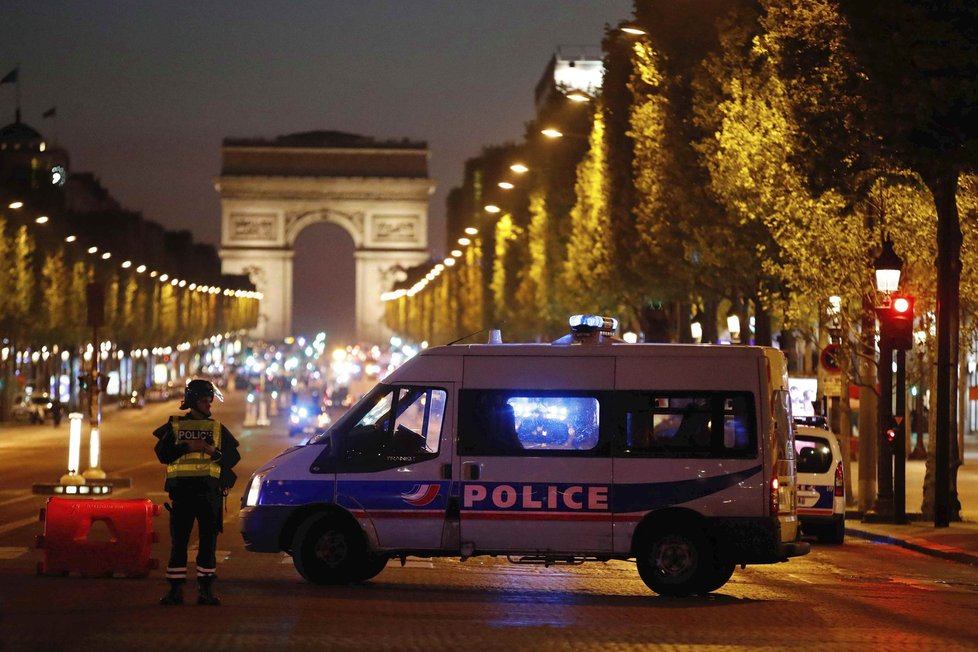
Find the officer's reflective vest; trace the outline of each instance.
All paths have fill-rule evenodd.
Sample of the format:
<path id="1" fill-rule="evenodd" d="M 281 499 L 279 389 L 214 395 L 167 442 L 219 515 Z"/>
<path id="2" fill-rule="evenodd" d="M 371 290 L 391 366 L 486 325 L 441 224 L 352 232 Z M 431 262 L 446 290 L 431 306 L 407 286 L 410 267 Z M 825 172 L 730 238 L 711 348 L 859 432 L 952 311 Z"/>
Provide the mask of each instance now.
<path id="1" fill-rule="evenodd" d="M 219 480 L 221 473 L 220 465 L 205 452 L 188 452 L 166 467 L 166 479 L 192 477 L 211 477 Z M 213 445 L 219 448 L 222 428 L 221 423 L 215 420 L 198 420 L 181 417 L 172 417 L 170 421 L 177 444 L 194 440 L 204 441 L 209 437 L 213 438 Z"/>

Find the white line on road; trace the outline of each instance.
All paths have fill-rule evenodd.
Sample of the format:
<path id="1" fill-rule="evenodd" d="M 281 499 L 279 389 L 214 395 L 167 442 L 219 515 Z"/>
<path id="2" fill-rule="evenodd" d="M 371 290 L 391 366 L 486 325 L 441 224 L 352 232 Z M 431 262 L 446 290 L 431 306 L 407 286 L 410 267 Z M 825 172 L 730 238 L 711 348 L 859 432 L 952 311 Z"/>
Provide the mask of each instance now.
<path id="1" fill-rule="evenodd" d="M 8 560 L 11 559 L 15 559 L 27 553 L 30 549 L 26 547 L 0 547 L 0 559 Z"/>
<path id="2" fill-rule="evenodd" d="M 24 501 L 35 497 L 35 494 L 26 491 L 21 494 L 9 499 L 0 502 L 0 507 Z"/>
<path id="3" fill-rule="evenodd" d="M 38 516 L 35 516 L 0 525 L 0 536 L 14 530 L 24 527 L 31 524 L 36 524 L 40 522 Z"/>

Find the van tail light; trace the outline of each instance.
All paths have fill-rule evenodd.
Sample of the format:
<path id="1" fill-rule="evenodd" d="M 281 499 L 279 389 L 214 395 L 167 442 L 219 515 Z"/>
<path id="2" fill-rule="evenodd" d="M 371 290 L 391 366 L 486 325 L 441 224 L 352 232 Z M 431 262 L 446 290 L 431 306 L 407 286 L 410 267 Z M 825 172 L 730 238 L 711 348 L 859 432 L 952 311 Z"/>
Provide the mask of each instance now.
<path id="1" fill-rule="evenodd" d="M 779 481 L 777 476 L 771 478 L 770 489 L 770 504 L 771 516 L 777 516 L 779 513 Z"/>
<path id="2" fill-rule="evenodd" d="M 844 474 L 842 461 L 839 461 L 836 468 L 834 484 L 834 496 L 839 497 L 844 497 Z"/>

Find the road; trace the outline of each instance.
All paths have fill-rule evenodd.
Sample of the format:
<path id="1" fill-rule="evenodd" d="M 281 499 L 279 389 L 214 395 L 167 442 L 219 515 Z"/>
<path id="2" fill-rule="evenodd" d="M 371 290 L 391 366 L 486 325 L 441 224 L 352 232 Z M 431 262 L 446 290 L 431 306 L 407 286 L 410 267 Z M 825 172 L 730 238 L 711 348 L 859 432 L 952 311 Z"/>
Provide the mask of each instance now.
<path id="1" fill-rule="evenodd" d="M 242 442 L 241 478 L 230 499 L 225 532 L 219 541 L 219 592 L 223 607 L 161 607 L 156 602 L 166 589 L 160 569 L 141 579 L 36 576 L 35 568 L 44 553 L 31 546 L 43 527 L 36 517 L 47 498 L 30 493 L 33 482 L 53 482 L 65 471 L 67 425 L 0 429 L 0 651 L 30 650 L 262 650 L 527 650 L 760 649 L 976 649 L 978 633 L 973 626 L 978 602 L 978 568 L 928 557 L 896 547 L 849 539 L 844 546 L 813 546 L 813 553 L 785 564 L 738 569 L 729 583 L 712 596 L 683 599 L 662 598 L 648 591 L 629 562 L 556 567 L 518 566 L 490 558 L 432 560 L 409 558 L 404 568 L 394 561 L 374 581 L 358 586 L 323 588 L 302 582 L 287 556 L 245 552 L 237 531 L 237 504 L 250 471 L 290 443 L 283 427 L 241 428 L 244 394 L 228 392 L 228 401 L 215 407 Z M 131 478 L 132 488 L 118 490 L 114 498 L 147 498 L 162 504 L 162 469 L 153 456 L 151 430 L 177 407 L 173 402 L 131 411 L 105 411 L 103 468 L 113 476 Z M 165 513 L 153 522 L 163 541 L 153 547 L 153 556 L 165 566 L 168 550 Z"/>

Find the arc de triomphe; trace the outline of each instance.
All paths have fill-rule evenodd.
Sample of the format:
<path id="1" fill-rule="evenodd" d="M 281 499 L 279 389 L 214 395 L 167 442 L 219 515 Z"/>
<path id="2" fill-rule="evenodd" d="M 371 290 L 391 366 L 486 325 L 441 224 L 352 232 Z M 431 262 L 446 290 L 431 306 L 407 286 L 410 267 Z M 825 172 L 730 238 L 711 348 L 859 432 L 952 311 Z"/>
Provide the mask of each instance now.
<path id="1" fill-rule="evenodd" d="M 428 260 L 427 237 L 428 199 L 435 186 L 427 170 L 428 151 L 425 143 L 402 141 L 376 141 L 371 138 L 333 131 L 319 131 L 281 136 L 273 140 L 225 139 L 222 148 L 222 170 L 215 182 L 221 201 L 222 225 L 221 247 L 222 273 L 248 274 L 263 296 L 258 328 L 251 334 L 266 339 L 279 339 L 292 334 L 294 243 L 306 227 L 316 223 L 338 224 L 351 236 L 355 249 L 356 307 L 336 306 L 337 310 L 355 309 L 358 341 L 379 342 L 390 335 L 384 326 L 381 293 L 390 288 L 397 270 L 412 267 Z M 329 260 L 323 260 L 322 276 L 329 278 Z"/>

